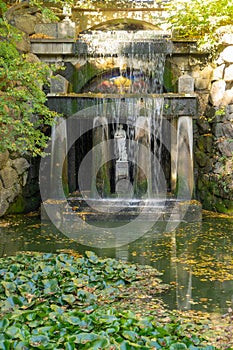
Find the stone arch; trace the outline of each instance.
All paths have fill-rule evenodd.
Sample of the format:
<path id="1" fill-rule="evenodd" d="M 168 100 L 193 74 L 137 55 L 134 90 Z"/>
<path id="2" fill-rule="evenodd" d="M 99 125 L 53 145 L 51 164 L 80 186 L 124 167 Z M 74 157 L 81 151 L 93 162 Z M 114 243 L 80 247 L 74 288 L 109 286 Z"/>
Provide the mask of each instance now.
<path id="1" fill-rule="evenodd" d="M 162 30 L 156 25 L 143 20 L 139 20 L 130 18 L 116 18 L 118 19 L 113 19 L 98 23 L 85 31 L 95 31 L 93 30 L 105 31 L 124 30 L 129 31 L 150 30 L 157 30 L 155 31 Z"/>

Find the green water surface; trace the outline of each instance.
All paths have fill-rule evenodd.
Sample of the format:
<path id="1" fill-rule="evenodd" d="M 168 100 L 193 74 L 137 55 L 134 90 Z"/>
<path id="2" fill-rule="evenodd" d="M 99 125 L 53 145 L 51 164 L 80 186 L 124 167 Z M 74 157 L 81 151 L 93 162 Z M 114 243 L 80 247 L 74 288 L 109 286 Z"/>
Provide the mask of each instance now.
<path id="1" fill-rule="evenodd" d="M 229 307 L 233 307 L 233 219 L 225 216 L 204 213 L 202 223 L 181 223 L 175 230 L 168 232 L 163 230 L 159 231 L 157 227 L 153 228 L 141 237 L 128 244 L 115 248 L 96 248 L 92 246 L 81 244 L 82 240 L 72 239 L 66 236 L 51 224 L 47 222 L 42 222 L 38 216 L 18 216 L 6 217 L 0 221 L 0 256 L 14 255 L 20 251 L 57 252 L 63 250 L 73 250 L 81 253 L 87 250 L 94 250 L 99 256 L 113 257 L 145 265 L 152 265 L 163 273 L 162 280 L 171 285 L 171 289 L 163 298 L 168 307 L 183 310 L 202 310 L 224 313 Z M 109 223 L 94 223 L 105 230 Z M 124 223 L 116 222 L 118 227 Z"/>

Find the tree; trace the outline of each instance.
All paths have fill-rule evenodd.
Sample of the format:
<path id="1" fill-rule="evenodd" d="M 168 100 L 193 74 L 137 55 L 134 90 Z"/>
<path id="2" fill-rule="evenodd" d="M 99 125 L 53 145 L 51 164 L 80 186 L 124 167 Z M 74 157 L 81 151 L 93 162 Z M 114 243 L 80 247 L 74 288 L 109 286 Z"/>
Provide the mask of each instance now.
<path id="1" fill-rule="evenodd" d="M 54 122 L 54 118 L 58 114 L 50 110 L 46 105 L 46 95 L 42 90 L 42 86 L 48 83 L 48 78 L 51 72 L 51 67 L 39 61 L 31 63 L 26 55 L 21 54 L 16 47 L 16 42 L 21 39 L 21 34 L 5 20 L 4 15 L 7 9 L 6 4 L 0 0 L 0 62 L 0 152 L 7 150 L 12 151 L 17 151 L 21 153 L 29 153 L 34 156 L 43 154 L 43 150 L 46 146 L 49 137 L 42 132 L 45 125 L 51 126 Z"/>
<path id="2" fill-rule="evenodd" d="M 167 20 L 170 22 L 170 28 L 174 31 L 176 36 L 183 38 L 194 38 L 198 40 L 199 44 L 205 48 L 213 48 L 217 43 L 216 30 L 222 26 L 232 25 L 233 1 L 231 0 L 220 0 L 216 1 L 212 0 L 176 0 L 169 3 L 166 8 L 168 12 Z"/>

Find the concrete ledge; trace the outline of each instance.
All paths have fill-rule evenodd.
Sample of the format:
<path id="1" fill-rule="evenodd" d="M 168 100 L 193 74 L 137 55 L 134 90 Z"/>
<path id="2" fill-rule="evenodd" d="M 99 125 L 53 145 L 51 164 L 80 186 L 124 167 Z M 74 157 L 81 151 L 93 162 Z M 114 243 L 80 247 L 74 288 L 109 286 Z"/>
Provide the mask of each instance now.
<path id="1" fill-rule="evenodd" d="M 84 220 L 96 221 L 107 220 L 113 221 L 126 220 L 133 220 L 136 218 L 140 220 L 175 222 L 200 222 L 202 219 L 202 207 L 200 203 L 194 200 L 190 201 L 166 200 L 165 201 L 159 200 L 155 202 L 152 201 L 147 203 L 143 200 L 139 200 L 132 202 L 125 200 L 115 201 L 110 199 L 108 200 L 88 200 L 89 204 L 83 199 L 74 198 L 67 201 L 54 200 L 50 199 L 42 203 L 41 210 L 41 217 L 42 221 L 66 222 Z"/>
<path id="2" fill-rule="evenodd" d="M 194 119 L 197 115 L 197 101 L 196 94 L 150 94 L 152 95 L 144 94 L 126 94 L 122 95 L 110 94 L 90 94 L 85 94 L 47 94 L 48 101 L 48 105 L 51 110 L 55 110 L 59 113 L 62 113 L 67 116 L 73 115 L 75 113 L 89 107 L 93 107 L 99 103 L 105 101 L 109 102 L 120 100 L 124 101 L 124 99 L 135 98 L 154 98 L 158 97 L 159 98 L 164 97 L 164 109 L 163 113 L 164 117 L 168 118 L 172 118 L 180 116 L 192 116 Z M 93 114 L 93 117 L 97 116 Z"/>

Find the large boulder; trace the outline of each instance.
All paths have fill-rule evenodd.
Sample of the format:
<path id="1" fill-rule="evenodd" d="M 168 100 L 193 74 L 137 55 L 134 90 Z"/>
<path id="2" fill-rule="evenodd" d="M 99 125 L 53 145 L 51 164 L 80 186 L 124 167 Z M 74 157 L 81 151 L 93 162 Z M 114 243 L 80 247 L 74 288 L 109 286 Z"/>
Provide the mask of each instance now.
<path id="1" fill-rule="evenodd" d="M 211 87 L 210 94 L 210 101 L 213 105 L 214 106 L 220 106 L 223 98 L 226 87 L 226 82 L 223 80 L 219 80 L 214 82 L 213 83 Z"/>
<path id="2" fill-rule="evenodd" d="M 233 46 L 229 46 L 225 48 L 220 55 L 220 56 L 223 60 L 225 62 L 229 63 L 233 63 Z"/>
<path id="3" fill-rule="evenodd" d="M 2 181 L 4 188 L 7 189 L 11 187 L 15 184 L 17 183 L 18 179 L 18 175 L 16 171 L 16 170 L 9 166 L 6 167 L 0 171 L 0 177 Z"/>
<path id="4" fill-rule="evenodd" d="M 3 169 L 3 166 L 4 168 L 9 158 L 9 152 L 7 151 L 3 152 L 5 153 L 0 153 L 0 170 Z"/>

